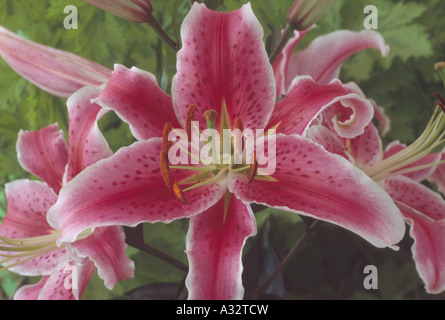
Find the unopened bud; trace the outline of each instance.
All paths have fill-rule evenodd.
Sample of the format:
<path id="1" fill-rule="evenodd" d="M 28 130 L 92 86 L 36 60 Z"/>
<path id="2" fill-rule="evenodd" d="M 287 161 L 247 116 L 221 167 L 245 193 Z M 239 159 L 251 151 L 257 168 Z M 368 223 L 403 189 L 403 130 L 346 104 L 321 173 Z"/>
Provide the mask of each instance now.
<path id="1" fill-rule="evenodd" d="M 337 0 L 295 0 L 287 15 L 287 21 L 290 25 L 296 29 L 301 30 L 305 30 L 309 28 L 314 24 L 330 10 Z"/>
<path id="2" fill-rule="evenodd" d="M 148 0 L 84 0 L 92 5 L 110 13 L 127 20 L 138 23 L 149 22 L 151 14 L 153 10 L 152 3 Z"/>

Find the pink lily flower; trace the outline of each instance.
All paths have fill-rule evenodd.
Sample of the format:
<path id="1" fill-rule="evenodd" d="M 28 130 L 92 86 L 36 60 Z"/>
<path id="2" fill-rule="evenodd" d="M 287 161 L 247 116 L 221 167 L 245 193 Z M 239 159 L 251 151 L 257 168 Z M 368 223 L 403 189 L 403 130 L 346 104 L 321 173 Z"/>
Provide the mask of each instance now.
<path id="1" fill-rule="evenodd" d="M 445 134 L 445 114 L 438 109 L 422 135 L 410 146 L 406 146 L 397 141 L 391 142 L 383 152 L 382 143 L 377 129 L 371 122 L 367 127 L 364 134 L 352 139 L 345 139 L 338 137 L 332 129 L 325 126 L 315 126 L 309 129 L 308 136 L 329 150 L 338 154 L 349 160 L 382 186 L 392 198 L 401 211 L 407 223 L 410 227 L 410 236 L 415 240 L 412 249 L 413 256 L 419 276 L 425 284 L 425 288 L 428 293 L 442 293 L 445 289 L 445 201 L 439 194 L 424 186 L 420 182 L 427 179 L 443 184 L 443 177 L 440 176 L 444 160 L 442 154 L 433 152 L 441 143 Z M 383 119 L 382 114 L 378 114 Z"/>
<path id="2" fill-rule="evenodd" d="M 51 94 L 62 97 L 68 97 L 79 89 L 85 86 L 98 86 L 107 82 L 111 74 L 111 70 L 97 63 L 68 52 L 39 44 L 23 38 L 17 35 L 5 28 L 0 26 L 0 55 L 9 65 L 13 69 L 24 78 L 43 90 Z"/>
<path id="3" fill-rule="evenodd" d="M 183 23 L 181 31 L 183 47 L 178 53 L 177 72 L 173 80 L 171 97 L 161 90 L 152 74 L 134 67 L 129 69 L 117 64 L 105 90 L 93 101 L 104 108 L 113 110 L 127 123 L 138 141 L 85 169 L 61 189 L 57 202 L 48 212 L 49 225 L 62 232 L 60 242 L 71 242 L 87 230 L 105 226 L 120 225 L 134 226 L 143 222 L 169 222 L 175 219 L 191 218 L 186 241 L 186 251 L 189 261 L 189 272 L 186 282 L 190 299 L 241 299 L 243 295 L 241 254 L 246 239 L 256 233 L 256 222 L 249 204 L 258 203 L 327 221 L 349 229 L 378 247 L 392 246 L 403 237 L 405 226 L 399 211 L 385 191 L 342 157 L 330 153 L 302 135 L 323 110 L 349 115 L 341 119 L 332 118 L 335 129 L 341 136 L 354 137 L 362 132 L 373 116 L 373 105 L 336 80 L 328 84 L 318 84 L 309 77 L 296 78 L 288 95 L 276 103 L 275 80 L 263 43 L 264 33 L 249 4 L 236 11 L 226 13 L 209 10 L 204 5 L 195 3 Z M 276 168 L 273 174 L 266 176 L 260 174 L 265 168 L 256 161 L 235 166 L 219 164 L 178 166 L 169 164 L 166 154 L 174 143 L 168 139 L 169 134 L 181 129 L 191 133 L 193 120 L 200 121 L 196 128 L 202 133 L 206 124 L 217 129 L 254 129 L 275 128 L 279 133 L 276 137 Z M 258 155 L 267 154 L 269 145 L 256 149 Z M 267 135 L 258 140 L 270 141 Z"/>
<path id="4" fill-rule="evenodd" d="M 68 109 L 70 121 L 69 147 L 62 133 L 55 124 L 34 132 L 20 131 L 17 146 L 18 157 L 21 167 L 45 181 L 17 180 L 6 184 L 7 214 L 0 225 L 0 249 L 4 268 L 25 276 L 43 276 L 38 284 L 21 287 L 15 295 L 15 299 L 79 299 L 95 269 L 104 281 L 107 288 L 112 289 L 115 283 L 120 280 L 133 277 L 134 263 L 126 257 L 125 235 L 118 226 L 98 228 L 92 232 L 82 233 L 74 243 L 57 245 L 56 241 L 60 236 L 60 232 L 51 227 L 46 220 L 48 210 L 57 200 L 58 194 L 63 184 L 69 181 L 87 166 L 113 154 L 97 128 L 97 120 L 105 113 L 99 106 L 88 101 L 99 94 L 100 90 L 94 87 L 86 87 L 81 89 L 68 99 Z"/>
<path id="5" fill-rule="evenodd" d="M 385 56 L 389 53 L 389 47 L 385 43 L 383 38 L 378 32 L 370 30 L 365 30 L 358 32 L 354 32 L 346 30 L 340 30 L 318 37 L 306 48 L 300 51 L 294 52 L 296 46 L 302 38 L 310 29 L 300 31 L 294 31 L 294 37 L 290 39 L 280 55 L 273 64 L 274 71 L 277 84 L 277 96 L 283 95 L 287 94 L 294 78 L 301 75 L 309 75 L 316 81 L 322 84 L 326 84 L 339 77 L 340 72 L 343 62 L 356 53 L 362 50 L 372 48 L 379 49 L 382 55 Z M 317 63 L 314 63 L 314 57 L 317 57 Z"/>

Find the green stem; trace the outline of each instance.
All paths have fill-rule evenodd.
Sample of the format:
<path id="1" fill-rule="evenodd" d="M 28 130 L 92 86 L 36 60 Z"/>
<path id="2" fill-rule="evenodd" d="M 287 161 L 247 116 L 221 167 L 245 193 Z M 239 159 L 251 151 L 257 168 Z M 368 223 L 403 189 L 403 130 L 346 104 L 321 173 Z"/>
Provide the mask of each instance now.
<path id="1" fill-rule="evenodd" d="M 150 14 L 150 18 L 148 22 L 148 24 L 163 41 L 175 51 L 179 51 L 179 43 L 170 38 L 162 28 L 156 19 L 151 15 Z"/>
<path id="2" fill-rule="evenodd" d="M 294 29 L 289 25 L 287 25 L 278 44 L 270 56 L 269 60 L 272 65 L 278 57 L 279 56 L 291 37 L 292 37 Z"/>
<path id="3" fill-rule="evenodd" d="M 139 236 L 134 236 L 134 234 L 130 228 L 124 227 L 125 232 L 126 236 L 126 240 L 127 244 L 146 253 L 156 257 L 170 264 L 178 269 L 187 273 L 189 269 L 187 265 L 165 253 L 150 246 L 146 244 L 146 243 L 139 239 L 141 235 Z"/>

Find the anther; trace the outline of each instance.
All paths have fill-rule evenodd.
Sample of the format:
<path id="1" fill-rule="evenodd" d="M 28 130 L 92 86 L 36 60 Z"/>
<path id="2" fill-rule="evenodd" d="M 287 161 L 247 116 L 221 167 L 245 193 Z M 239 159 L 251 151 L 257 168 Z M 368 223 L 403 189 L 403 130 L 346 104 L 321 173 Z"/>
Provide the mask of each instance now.
<path id="1" fill-rule="evenodd" d="M 177 183 L 178 182 L 174 182 L 173 186 L 173 190 L 175 194 L 180 201 L 185 204 L 189 204 L 188 203 L 185 198 L 183 194 L 182 190 Z"/>
<path id="2" fill-rule="evenodd" d="M 242 132 L 244 129 L 243 123 L 241 119 L 240 118 L 236 118 L 235 123 L 235 129 L 239 129 Z"/>
<path id="3" fill-rule="evenodd" d="M 195 119 L 195 114 L 196 106 L 192 104 L 190 104 L 187 110 L 186 117 L 185 127 L 189 142 L 191 141 L 191 137 L 192 121 L 196 120 Z"/>
<path id="4" fill-rule="evenodd" d="M 172 144 L 172 142 L 168 140 L 169 134 L 172 129 L 172 124 L 173 123 L 169 122 L 164 125 L 163 134 L 163 152 L 164 150 L 167 154 Z"/>
<path id="5" fill-rule="evenodd" d="M 167 187 L 170 189 L 172 189 L 173 188 L 171 180 L 169 164 L 168 159 L 168 153 L 164 150 L 163 149 L 160 153 L 160 166 L 161 174 Z"/>
<path id="6" fill-rule="evenodd" d="M 436 104 L 436 105 L 441 107 L 442 111 L 445 112 L 445 98 L 442 97 L 439 93 L 435 92 L 432 94 L 437 97 L 439 101 Z"/>
<path id="7" fill-rule="evenodd" d="M 258 164 L 257 159 L 256 152 L 254 152 L 254 157 L 253 162 L 250 166 L 250 170 L 249 174 L 248 183 L 249 184 L 253 181 L 257 173 Z"/>

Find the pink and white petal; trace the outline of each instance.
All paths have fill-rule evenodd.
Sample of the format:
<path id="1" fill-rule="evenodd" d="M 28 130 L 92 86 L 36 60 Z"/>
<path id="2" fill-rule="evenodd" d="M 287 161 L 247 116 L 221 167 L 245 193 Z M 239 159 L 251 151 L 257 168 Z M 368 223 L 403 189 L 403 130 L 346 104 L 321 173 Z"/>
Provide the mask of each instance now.
<path id="1" fill-rule="evenodd" d="M 166 187 L 160 171 L 159 156 L 162 149 L 162 139 L 155 138 L 142 142 L 137 142 L 128 147 L 122 148 L 112 156 L 88 167 L 62 188 L 56 203 L 48 212 L 48 223 L 63 234 L 58 242 L 73 242 L 83 230 L 104 226 L 120 225 L 133 226 L 143 222 L 169 222 L 176 219 L 192 216 L 207 209 L 219 200 L 227 189 L 225 180 L 188 191 L 184 195 L 189 204 L 184 204 L 177 199 L 174 192 Z M 186 177 L 190 176 L 190 172 L 171 170 L 171 177 L 179 182 Z"/>
<path id="2" fill-rule="evenodd" d="M 349 149 L 351 154 L 355 161 L 354 165 L 363 170 L 369 168 L 383 159 L 383 149 L 381 140 L 377 129 L 372 122 L 365 128 L 365 132 L 361 135 L 349 140 L 350 145 Z"/>
<path id="3" fill-rule="evenodd" d="M 38 283 L 29 285 L 25 285 L 21 287 L 15 292 L 14 296 L 14 300 L 38 300 L 39 294 L 49 278 L 49 276 L 45 276 L 41 278 L 41 279 Z"/>
<path id="4" fill-rule="evenodd" d="M 293 54 L 290 60 L 288 70 L 287 81 L 288 87 L 295 77 L 301 75 L 309 75 L 316 81 L 320 83 L 325 84 L 338 77 L 343 62 L 356 53 L 362 50 L 370 48 L 379 49 L 384 57 L 389 53 L 389 48 L 385 43 L 383 38 L 378 32 L 370 30 L 365 30 L 358 32 L 354 32 L 346 30 L 339 30 L 316 38 L 306 49 Z"/>
<path id="5" fill-rule="evenodd" d="M 374 116 L 378 123 L 378 125 L 381 136 L 384 136 L 389 132 L 390 128 L 390 119 L 385 113 L 385 111 L 383 107 L 378 106 L 374 100 L 373 99 L 369 99 L 372 104 L 373 104 L 374 108 Z"/>
<path id="6" fill-rule="evenodd" d="M 195 2 L 180 28 L 183 45 L 177 56 L 177 73 L 173 79 L 172 84 L 173 105 L 180 122 L 184 125 L 187 108 L 192 104 L 196 106 L 196 120 L 200 122 L 201 129 L 206 129 L 206 122 L 203 113 L 209 109 L 213 109 L 220 115 L 217 120 L 217 129 L 221 118 L 222 111 L 226 106 L 229 116 L 232 128 L 236 118 L 241 118 L 245 128 L 264 128 L 274 107 L 276 93 L 274 74 L 268 58 L 263 40 L 264 32 L 259 22 L 252 11 L 250 4 L 246 4 L 240 9 L 230 12 L 218 12 L 208 9 L 203 5 Z"/>
<path id="7" fill-rule="evenodd" d="M 405 227 L 402 215 L 389 196 L 380 186 L 342 157 L 328 152 L 319 145 L 298 135 L 287 136 L 278 134 L 276 141 L 276 170 L 269 179 L 262 179 L 258 175 L 251 184 L 247 184 L 247 176 L 239 174 L 232 174 L 229 178 L 228 189 L 245 203 L 257 203 L 308 216 L 335 224 L 347 229 L 362 237 L 377 247 L 392 246 L 402 239 L 405 231 Z M 267 146 L 263 146 L 259 143 L 257 153 L 270 152 Z"/>
<path id="8" fill-rule="evenodd" d="M 249 205 L 244 204 L 233 195 L 231 195 L 227 203 L 225 196 L 216 204 L 209 209 L 191 218 L 186 241 L 186 251 L 189 262 L 189 272 L 186 279 L 186 284 L 188 291 L 188 300 L 225 300 L 242 299 L 244 292 L 241 275 L 243 270 L 241 259 L 242 252 L 246 239 L 256 233 L 256 222 Z"/>
<path id="9" fill-rule="evenodd" d="M 158 84 L 154 75 L 146 71 L 133 67 L 130 69 L 116 63 L 112 76 L 103 92 L 95 99 L 91 102 L 96 103 L 104 108 L 114 110 L 119 117 L 124 121 L 129 124 L 131 131 L 136 139 L 141 140 L 146 140 L 155 137 L 161 137 L 165 123 L 171 122 L 174 128 L 180 127 L 172 106 L 172 98 L 161 89 Z"/>
<path id="10" fill-rule="evenodd" d="M 79 262 L 75 262 L 70 259 L 66 259 L 61 262 L 57 268 L 49 277 L 41 289 L 38 298 L 40 300 L 79 300 L 83 293 L 95 270 L 93 263 L 86 258 Z"/>
<path id="11" fill-rule="evenodd" d="M 97 268 L 99 277 L 105 281 L 105 286 L 111 291 L 115 284 L 121 280 L 133 278 L 134 274 L 134 263 L 126 255 L 127 246 L 125 242 L 125 234 L 119 226 L 104 227 L 96 228 L 92 234 L 86 238 L 75 242 L 71 244 L 71 248 L 75 251 L 77 256 L 83 258 L 87 257 L 94 262 L 96 268 Z"/>
<path id="12" fill-rule="evenodd" d="M 404 215 L 406 219 L 411 226 L 410 235 L 414 240 L 412 247 L 413 258 L 419 275 L 425 285 L 426 291 L 431 294 L 439 294 L 445 290 L 445 219 L 435 221 L 428 218 L 418 212 L 411 207 L 403 203 L 398 203 L 399 207 Z"/>
<path id="13" fill-rule="evenodd" d="M 346 151 L 344 143 L 341 140 L 336 134 L 324 126 L 320 125 L 311 125 L 306 133 L 306 138 L 307 138 L 319 144 L 325 148 L 328 152 L 339 155 L 351 162 L 355 160 Z"/>
<path id="14" fill-rule="evenodd" d="M 281 95 L 287 95 L 288 86 L 286 81 L 287 77 L 288 65 L 294 49 L 299 42 L 302 38 L 309 30 L 302 31 L 294 30 L 294 35 L 288 42 L 281 53 L 278 57 L 273 64 L 274 75 L 275 79 L 276 87 L 276 96 L 278 99 Z"/>
<path id="15" fill-rule="evenodd" d="M 425 156 L 419 160 L 407 166 L 402 168 L 401 170 L 423 166 L 433 164 L 440 161 L 441 155 L 440 153 L 430 153 Z M 422 181 L 430 177 L 436 170 L 437 166 L 431 166 L 428 168 L 422 169 L 411 172 L 405 173 L 404 175 L 416 181 Z M 406 145 L 403 144 L 398 141 L 392 141 L 387 147 L 384 153 L 384 159 L 388 158 L 393 155 L 405 149 Z"/>
<path id="16" fill-rule="evenodd" d="M 395 176 L 384 180 L 383 185 L 384 188 L 395 201 L 402 202 L 416 210 L 432 220 L 440 220 L 445 218 L 445 201 L 441 196 L 441 195 L 433 191 L 420 183 L 405 176 Z"/>
<path id="17" fill-rule="evenodd" d="M 18 160 L 22 168 L 45 181 L 58 194 L 63 180 L 63 176 L 68 159 L 68 147 L 61 129 L 59 132 L 57 123 L 36 131 L 26 131 L 20 130 L 16 147 L 17 151 Z"/>
<path id="18" fill-rule="evenodd" d="M 69 97 L 67 104 L 69 119 L 69 137 L 68 164 L 64 179 L 64 183 L 69 181 L 80 172 L 88 166 L 96 162 L 113 154 L 109 147 L 107 142 L 98 127 L 97 122 L 107 111 L 103 109 L 98 105 L 89 101 L 96 97 L 102 92 L 102 88 L 92 87 L 84 87 Z"/>
<path id="19" fill-rule="evenodd" d="M 351 138 L 363 133 L 365 128 L 373 118 L 373 108 L 369 101 L 354 92 L 337 80 L 325 85 L 316 83 L 313 79 L 307 76 L 302 76 L 295 79 L 289 92 L 284 98 L 278 101 L 274 110 L 267 128 L 272 128 L 277 127 L 277 132 L 287 134 L 294 134 L 305 135 L 308 128 L 319 115 L 323 112 L 332 120 L 331 125 L 336 132 L 342 137 Z M 342 118 L 338 119 L 338 114 L 342 114 Z"/>
<path id="20" fill-rule="evenodd" d="M 7 204 L 7 213 L 0 225 L 0 235 L 4 237 L 15 238 L 26 238 L 40 236 L 50 234 L 53 229 L 49 225 L 46 220 L 46 211 L 57 201 L 57 196 L 53 190 L 44 183 L 39 181 L 23 180 L 16 180 L 6 184 L 5 189 Z"/>
<path id="21" fill-rule="evenodd" d="M 0 225 L 0 235 L 7 238 L 18 239 L 36 237 L 50 234 L 54 231 L 49 225 L 46 220 L 46 213 L 50 206 L 56 202 L 57 196 L 52 189 L 42 182 L 26 180 L 17 180 L 6 184 L 5 189 L 7 204 L 7 213 Z M 53 250 L 16 266 L 10 268 L 11 271 L 27 276 L 46 275 L 53 271 L 66 251 L 62 248 L 57 248 Z M 18 261 L 16 258 L 2 264 L 8 266 Z M 1 253 L 7 255 L 13 255 L 18 252 L 8 252 L 2 251 Z"/>
<path id="22" fill-rule="evenodd" d="M 73 93 L 82 87 L 87 85 L 94 86 L 107 82 L 111 74 L 111 70 L 97 63 L 68 52 L 39 44 L 18 36 L 5 28 L 0 26 L 0 56 L 20 75 L 43 90 L 57 96 L 68 97 Z"/>
<path id="23" fill-rule="evenodd" d="M 436 169 L 429 179 L 432 182 L 436 184 L 439 190 L 442 194 L 445 194 L 445 164 L 441 164 L 436 167 Z M 440 161 L 444 161 L 445 159 L 445 154 L 442 152 Z"/>

